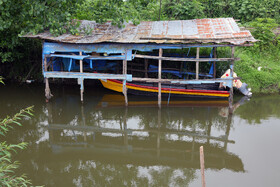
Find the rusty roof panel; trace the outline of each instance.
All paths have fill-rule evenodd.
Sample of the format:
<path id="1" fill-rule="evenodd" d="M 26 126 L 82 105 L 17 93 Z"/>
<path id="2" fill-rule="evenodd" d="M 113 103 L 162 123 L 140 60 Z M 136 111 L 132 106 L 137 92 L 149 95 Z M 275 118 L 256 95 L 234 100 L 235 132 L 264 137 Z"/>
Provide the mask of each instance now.
<path id="1" fill-rule="evenodd" d="M 168 22 L 167 31 L 167 35 L 172 36 L 181 36 L 182 38 L 182 21 L 170 21 Z"/>
<path id="2" fill-rule="evenodd" d="M 183 27 L 182 25 L 183 31 L 182 30 L 183 37 L 186 36 L 193 36 L 198 34 L 198 31 L 196 22 L 193 20 L 185 20 L 181 23 L 183 23 Z"/>
<path id="3" fill-rule="evenodd" d="M 81 34 L 77 36 L 69 34 L 64 34 L 54 38 L 48 31 L 35 35 L 30 34 L 25 36 L 31 38 L 38 38 L 51 41 L 69 43 L 100 43 L 104 42 L 127 43 L 148 43 L 171 44 L 180 43 L 184 44 L 191 43 L 225 43 L 237 45 L 241 45 L 247 43 L 252 43 L 258 41 L 253 38 L 250 31 L 244 30 L 240 31 L 240 29 L 233 18 L 219 18 L 215 19 L 201 19 L 187 20 L 165 21 L 153 21 L 155 22 L 148 21 L 142 22 L 138 25 L 134 25 L 131 23 L 125 23 L 123 28 L 120 28 L 111 24 L 111 21 L 104 24 L 99 24 L 94 21 L 81 20 L 80 29 Z M 93 31 L 88 35 L 82 33 L 88 33 L 88 31 Z"/>

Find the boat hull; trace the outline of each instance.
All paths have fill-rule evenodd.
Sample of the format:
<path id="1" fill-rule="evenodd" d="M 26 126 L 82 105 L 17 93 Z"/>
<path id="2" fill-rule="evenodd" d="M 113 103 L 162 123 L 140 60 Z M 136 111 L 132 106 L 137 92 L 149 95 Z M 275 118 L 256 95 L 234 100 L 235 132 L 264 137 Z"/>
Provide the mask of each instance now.
<path id="1" fill-rule="evenodd" d="M 229 91 L 212 90 L 206 89 L 210 87 L 205 85 L 206 86 L 200 85 L 197 87 L 201 89 L 187 89 L 183 86 L 169 85 L 165 84 L 162 88 L 161 91 L 162 97 L 167 97 L 171 95 L 172 97 L 176 96 L 177 97 L 201 98 L 205 98 L 210 99 L 208 98 L 219 99 L 227 99 L 230 95 Z M 141 95 L 153 96 L 157 96 L 158 94 L 158 87 L 154 85 L 156 84 L 150 83 L 145 84 L 141 83 L 136 83 L 132 82 L 134 83 L 127 83 L 126 86 L 128 90 L 127 91 L 128 94 Z M 103 86 L 108 89 L 118 92 L 122 92 L 123 90 L 123 86 L 122 81 L 116 80 L 111 80 L 113 79 L 109 80 L 100 80 Z M 195 88 L 195 86 L 191 85 L 190 86 L 191 88 Z M 210 89 L 214 89 L 213 85 Z"/>

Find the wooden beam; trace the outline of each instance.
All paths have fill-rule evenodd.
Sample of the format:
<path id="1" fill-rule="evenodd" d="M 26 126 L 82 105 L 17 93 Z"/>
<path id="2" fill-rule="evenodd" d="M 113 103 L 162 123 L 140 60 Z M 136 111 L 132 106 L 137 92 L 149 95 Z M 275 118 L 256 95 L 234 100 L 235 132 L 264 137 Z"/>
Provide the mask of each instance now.
<path id="1" fill-rule="evenodd" d="M 223 62 L 235 60 L 236 61 L 241 59 L 239 58 L 234 59 L 230 58 L 198 58 L 200 59 L 194 58 L 184 58 L 168 57 L 160 57 L 147 55 L 143 55 L 135 54 L 136 55 L 132 55 L 136 58 L 152 59 L 157 60 L 173 61 L 177 61 L 182 62 L 182 61 L 187 62 L 197 62 L 195 61 L 204 62 L 214 61 L 219 62 Z"/>
<path id="2" fill-rule="evenodd" d="M 144 59 L 145 65 L 145 78 L 148 78 L 148 59 Z"/>
<path id="3" fill-rule="evenodd" d="M 125 106 L 128 106 L 127 90 L 126 84 L 126 80 L 124 80 L 123 83 L 123 92 L 125 99 Z M 127 50 L 125 53 L 125 60 L 123 60 L 123 76 L 126 77 L 127 73 L 127 59 L 126 61 L 127 57 Z"/>
<path id="4" fill-rule="evenodd" d="M 160 80 L 161 81 L 162 65 L 162 61 L 160 58 L 158 62 L 159 63 L 158 68 L 158 81 L 159 79 L 158 86 L 158 106 L 161 107 L 161 84 Z M 163 51 L 161 47 L 159 50 L 159 57 L 162 57 Z"/>
<path id="5" fill-rule="evenodd" d="M 198 41 L 202 41 L 209 40 L 209 38 L 191 38 L 185 39 L 181 38 L 165 37 L 157 38 L 159 37 L 141 37 L 140 40 L 170 40 L 185 41 L 196 41 L 197 43 L 201 43 Z M 242 36 L 238 37 L 229 37 L 221 38 L 221 40 L 230 39 L 241 39 L 248 38 L 248 36 Z M 216 41 L 218 41 L 220 40 L 216 38 Z M 195 45 L 194 43 L 193 45 Z"/>
<path id="6" fill-rule="evenodd" d="M 233 113 L 233 81 L 235 80 L 232 80 L 232 85 L 230 89 L 229 104 L 229 113 Z M 232 60 L 230 64 L 230 77 L 233 77 L 234 69 L 234 60 Z M 233 47 L 231 47 L 231 57 L 234 57 L 235 52 L 235 48 Z"/>
<path id="7" fill-rule="evenodd" d="M 216 78 L 216 62 L 214 60 L 213 64 L 214 63 L 213 67 L 214 65 L 213 72 L 213 78 Z M 213 53 L 214 58 L 217 58 L 217 47 L 214 47 L 213 51 L 214 55 Z"/>
<path id="8" fill-rule="evenodd" d="M 55 72 L 47 71 L 49 72 L 44 72 L 44 77 L 49 78 L 75 78 L 92 79 L 118 79 L 123 80 L 132 81 L 132 75 L 130 74 L 125 75 L 121 74 L 115 74 L 97 73 L 88 73 L 70 72 L 63 72 L 53 71 Z"/>
<path id="9" fill-rule="evenodd" d="M 51 93 L 49 85 L 49 81 L 47 77 L 45 77 L 45 92 L 46 102 L 48 102 L 51 98 L 53 95 Z M 44 70 L 46 73 L 47 69 L 47 59 L 45 56 L 43 60 L 44 60 Z"/>
<path id="10" fill-rule="evenodd" d="M 84 88 L 84 80 L 82 77 L 80 80 L 81 90 L 80 88 L 81 102 L 83 102 L 83 98 Z M 83 73 L 83 60 L 78 61 L 80 62 L 80 73 Z M 80 50 L 79 55 L 82 56 L 82 51 L 81 52 Z"/>
<path id="11" fill-rule="evenodd" d="M 196 84 L 214 82 L 225 82 L 232 81 L 232 79 L 231 78 L 225 78 L 211 79 L 193 80 L 174 79 L 161 79 L 161 80 L 154 78 L 144 78 L 132 77 L 132 81 L 147 82 L 153 82 L 170 83 L 175 83 L 175 82 L 179 84 Z M 233 80 L 239 80 L 241 78 L 237 77 L 235 78 L 233 78 Z"/>
<path id="12" fill-rule="evenodd" d="M 196 78 L 198 81 L 199 77 L 199 61 L 196 61 Z M 201 48 L 197 47 L 196 56 L 196 60 L 200 59 L 199 58 L 199 55 L 200 49 Z"/>
<path id="13" fill-rule="evenodd" d="M 80 72 L 83 73 L 83 60 L 78 61 L 80 62 Z M 79 55 L 82 56 L 82 52 L 80 50 Z"/>
<path id="14" fill-rule="evenodd" d="M 201 174 L 202 183 L 202 187 L 206 187 L 205 178 L 205 172 L 204 157 L 204 153 L 203 146 L 200 146 L 200 160 Z"/>
<path id="15" fill-rule="evenodd" d="M 70 58 L 78 60 L 84 59 L 101 60 L 122 60 L 126 57 L 122 55 L 108 56 L 101 56 L 85 55 L 77 55 L 61 54 L 47 54 L 46 57 L 57 57 L 66 58 Z"/>

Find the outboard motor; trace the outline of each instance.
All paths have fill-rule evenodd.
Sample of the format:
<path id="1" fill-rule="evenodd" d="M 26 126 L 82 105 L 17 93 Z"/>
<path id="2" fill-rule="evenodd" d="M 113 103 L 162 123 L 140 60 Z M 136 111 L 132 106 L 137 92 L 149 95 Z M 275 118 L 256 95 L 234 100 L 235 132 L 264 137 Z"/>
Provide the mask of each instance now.
<path id="1" fill-rule="evenodd" d="M 233 85 L 235 87 L 244 95 L 250 97 L 252 96 L 251 88 L 248 88 L 248 85 L 245 83 L 243 83 L 239 80 L 234 80 Z M 228 78 L 230 74 L 230 69 L 229 69 L 220 77 L 223 78 Z M 220 87 L 224 86 L 225 87 L 226 87 L 226 83 L 221 83 Z M 233 76 L 234 78 L 238 76 L 237 75 L 234 71 L 233 73 Z"/>
<path id="2" fill-rule="evenodd" d="M 249 86 L 245 83 L 242 83 L 241 87 L 239 88 L 238 88 L 241 93 L 246 96 L 251 97 L 252 95 L 251 88 L 246 88 Z"/>

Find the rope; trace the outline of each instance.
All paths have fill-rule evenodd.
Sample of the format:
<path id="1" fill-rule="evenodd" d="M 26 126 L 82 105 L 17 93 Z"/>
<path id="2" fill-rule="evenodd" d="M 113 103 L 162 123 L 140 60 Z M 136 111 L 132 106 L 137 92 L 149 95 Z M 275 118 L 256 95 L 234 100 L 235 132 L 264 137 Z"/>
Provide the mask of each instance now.
<path id="1" fill-rule="evenodd" d="M 136 49 L 133 55 L 132 54 L 132 59 L 134 59 L 137 52 L 137 51 Z"/>
<path id="2" fill-rule="evenodd" d="M 188 51 L 187 56 L 188 56 L 190 52 L 190 48 L 188 48 Z"/>
<path id="3" fill-rule="evenodd" d="M 169 104 L 171 92 L 171 86 L 170 84 L 170 89 L 168 99 L 168 106 Z"/>

